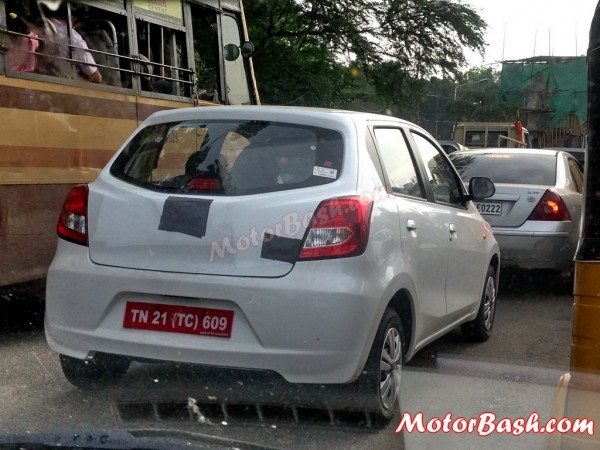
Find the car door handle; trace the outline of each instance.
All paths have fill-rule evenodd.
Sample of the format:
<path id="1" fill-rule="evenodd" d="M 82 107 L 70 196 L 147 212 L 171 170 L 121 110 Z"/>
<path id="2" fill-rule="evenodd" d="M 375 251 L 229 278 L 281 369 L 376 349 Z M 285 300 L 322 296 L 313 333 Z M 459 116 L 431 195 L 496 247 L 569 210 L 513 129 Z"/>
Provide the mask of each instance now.
<path id="1" fill-rule="evenodd" d="M 418 227 L 417 226 L 414 220 L 410 219 L 408 221 L 407 219 L 406 228 L 410 231 L 416 231 Z"/>
<path id="2" fill-rule="evenodd" d="M 453 223 L 449 223 L 449 239 L 451 242 L 456 235 L 456 228 L 454 224 Z"/>

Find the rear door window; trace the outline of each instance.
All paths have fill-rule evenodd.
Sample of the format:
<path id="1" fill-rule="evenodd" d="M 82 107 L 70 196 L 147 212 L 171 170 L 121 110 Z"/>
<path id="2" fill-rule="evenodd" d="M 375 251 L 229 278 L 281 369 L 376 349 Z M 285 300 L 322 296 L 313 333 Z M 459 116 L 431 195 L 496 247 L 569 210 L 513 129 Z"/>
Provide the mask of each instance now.
<path id="1" fill-rule="evenodd" d="M 331 183 L 338 179 L 342 168 L 343 152 L 343 140 L 340 133 L 329 129 L 291 124 L 259 121 L 187 121 L 154 125 L 142 129 L 130 142 L 116 160 L 110 170 L 112 175 L 127 182 L 153 190 L 178 193 L 226 195 L 242 195 L 308 187 Z"/>
<path id="2" fill-rule="evenodd" d="M 390 184 L 393 192 L 399 194 L 425 198 L 412 157 L 402 131 L 394 128 L 376 128 L 374 131 L 377 141 L 380 156 Z"/>

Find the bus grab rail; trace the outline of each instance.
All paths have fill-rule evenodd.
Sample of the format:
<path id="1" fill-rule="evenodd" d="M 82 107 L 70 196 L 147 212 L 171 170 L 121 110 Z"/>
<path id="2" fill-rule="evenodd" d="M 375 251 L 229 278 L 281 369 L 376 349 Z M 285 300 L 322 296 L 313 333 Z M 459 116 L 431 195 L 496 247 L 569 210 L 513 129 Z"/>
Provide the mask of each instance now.
<path id="1" fill-rule="evenodd" d="M 135 76 L 144 76 L 176 82 L 188 85 L 194 85 L 193 80 L 180 79 L 147 73 L 142 72 L 138 67 L 142 65 L 152 65 L 152 66 L 180 72 L 184 75 L 189 75 L 193 76 L 194 70 L 143 60 L 138 55 L 130 56 L 116 54 L 93 49 L 87 49 L 90 53 L 115 57 L 121 60 L 132 62 L 135 68 L 134 70 L 100 64 L 96 63 L 92 64 L 86 63 L 85 64 L 92 66 L 131 74 Z M 18 50 L 19 52 L 28 53 L 55 59 L 67 61 L 81 65 L 81 61 L 71 58 L 66 58 L 54 55 L 50 55 L 40 52 L 34 52 L 27 50 Z M 31 37 L 25 34 L 5 29 L 0 29 L 0 33 L 16 36 L 24 37 L 30 39 Z M 66 43 L 61 45 L 67 46 L 71 49 L 81 49 L 81 47 Z M 49 41 L 46 39 L 39 37 L 33 39 L 42 42 Z M 5 53 L 8 49 L 5 44 L 1 47 L 1 51 Z"/>

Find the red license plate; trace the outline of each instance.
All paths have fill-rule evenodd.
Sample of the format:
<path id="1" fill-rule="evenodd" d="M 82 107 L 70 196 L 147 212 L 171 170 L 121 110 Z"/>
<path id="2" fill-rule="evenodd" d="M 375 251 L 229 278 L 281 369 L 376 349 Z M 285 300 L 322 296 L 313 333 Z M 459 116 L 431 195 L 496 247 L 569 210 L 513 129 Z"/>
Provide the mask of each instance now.
<path id="1" fill-rule="evenodd" d="M 169 305 L 127 301 L 126 306 L 123 327 L 126 328 L 156 331 L 229 338 L 231 334 L 234 312 L 229 310 L 214 309 L 174 305 Z"/>

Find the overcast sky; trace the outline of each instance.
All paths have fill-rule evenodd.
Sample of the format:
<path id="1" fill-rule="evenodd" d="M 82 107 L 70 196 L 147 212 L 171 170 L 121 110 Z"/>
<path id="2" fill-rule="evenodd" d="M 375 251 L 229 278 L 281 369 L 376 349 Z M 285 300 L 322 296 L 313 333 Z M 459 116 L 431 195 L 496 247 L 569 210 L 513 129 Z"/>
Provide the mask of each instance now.
<path id="1" fill-rule="evenodd" d="M 587 49 L 590 23 L 599 0 L 458 0 L 474 7 L 488 24 L 486 39 L 488 46 L 483 60 L 478 54 L 469 55 L 469 64 L 480 65 L 484 63 L 491 63 L 502 60 L 504 43 L 504 59 L 517 59 L 535 56 L 547 56 L 549 51 L 549 29 L 550 31 L 550 53 L 556 56 L 584 55 Z"/>

